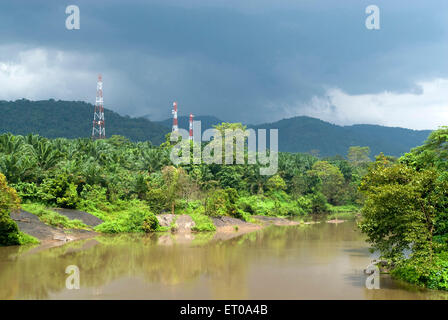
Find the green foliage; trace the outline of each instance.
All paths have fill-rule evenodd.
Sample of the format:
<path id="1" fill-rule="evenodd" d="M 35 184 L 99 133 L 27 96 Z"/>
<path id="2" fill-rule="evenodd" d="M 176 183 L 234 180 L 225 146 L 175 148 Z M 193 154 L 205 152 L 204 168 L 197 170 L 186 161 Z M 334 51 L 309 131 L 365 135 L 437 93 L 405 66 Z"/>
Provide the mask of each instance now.
<path id="1" fill-rule="evenodd" d="M 21 243 L 20 234 L 16 223 L 11 219 L 9 215 L 11 211 L 18 210 L 20 207 L 20 199 L 17 195 L 16 191 L 12 188 L 8 186 L 6 179 L 4 175 L 0 173 L 0 245 L 4 246 L 11 245 L 17 245 Z"/>
<path id="2" fill-rule="evenodd" d="M 227 215 L 234 213 L 234 208 L 231 207 L 232 204 L 230 203 L 229 194 L 225 190 L 221 189 L 217 189 L 209 192 L 205 205 L 205 215 L 216 217 L 220 216 Z"/>
<path id="3" fill-rule="evenodd" d="M 52 226 L 67 229 L 91 229 L 86 225 L 80 220 L 74 219 L 73 220 L 50 209 L 47 209 L 45 205 L 35 203 L 31 204 L 27 203 L 22 205 L 25 210 L 39 217 L 40 220 L 45 223 Z"/>
<path id="4" fill-rule="evenodd" d="M 5 173 L 16 186 L 20 196 L 27 202 L 40 203 L 42 207 L 35 210 L 47 224 L 73 227 L 70 222 L 45 207 L 75 208 L 94 214 L 105 222 L 96 230 L 107 232 L 143 232 L 143 213 L 150 211 L 156 213 L 166 212 L 210 216 L 227 215 L 249 221 L 252 215 L 291 216 L 303 215 L 315 211 L 324 211 L 325 202 L 319 192 L 325 194 L 333 204 L 349 204 L 358 199 L 356 187 L 360 179 L 355 169 L 344 158 L 333 158 L 323 162 L 308 154 L 279 153 L 279 172 L 272 177 L 260 175 L 260 165 L 222 165 L 201 163 L 192 165 L 172 166 L 169 157 L 172 145 L 167 143 L 157 147 L 148 142 L 134 142 L 124 137 L 114 135 L 107 139 L 93 141 L 89 139 L 68 139 L 60 138 L 51 140 L 37 135 L 20 136 L 0 135 L 0 171 Z M 217 130 L 234 129 L 245 129 L 241 124 L 220 124 Z M 202 219 L 197 230 L 213 230 L 207 217 Z"/>
<path id="5" fill-rule="evenodd" d="M 392 275 L 413 284 L 426 287 L 430 289 L 448 290 L 448 256 L 446 252 L 435 255 L 432 262 L 429 262 L 425 259 L 411 259 L 400 262 L 392 271 Z"/>
<path id="6" fill-rule="evenodd" d="M 77 192 L 77 188 L 74 183 L 70 182 L 71 178 L 66 174 L 60 174 L 53 178 L 49 178 L 44 181 L 41 186 L 41 196 L 43 200 L 50 204 L 59 206 L 65 208 L 76 208 L 79 201 L 79 197 Z"/>
<path id="7" fill-rule="evenodd" d="M 19 237 L 18 235 L 19 240 L 19 244 L 21 245 L 38 244 L 40 243 L 39 240 L 32 236 L 22 232 L 19 232 Z"/>
<path id="8" fill-rule="evenodd" d="M 1 215 L 0 218 L 0 245 L 5 246 L 14 245 L 18 245 L 20 244 L 20 240 L 19 231 L 16 223 L 12 219 L 5 215 Z"/>
<path id="9" fill-rule="evenodd" d="M 286 184 L 284 180 L 277 174 L 268 179 L 266 186 L 267 187 L 269 191 L 273 192 L 275 191 L 286 190 Z"/>
<path id="10" fill-rule="evenodd" d="M 316 192 L 318 193 L 312 195 L 311 198 L 311 212 L 317 214 L 326 213 L 330 210 L 329 209 L 325 195 L 320 192 Z"/>
<path id="11" fill-rule="evenodd" d="M 168 209 L 169 208 L 168 199 L 167 195 L 163 189 L 159 188 L 154 188 L 147 191 L 146 196 L 147 197 L 145 197 L 147 201 L 150 208 L 155 212 L 161 212 Z"/>
<path id="12" fill-rule="evenodd" d="M 369 241 L 375 249 L 379 249 L 384 257 L 391 260 L 395 265 L 392 271 L 393 275 L 412 283 L 436 289 L 448 289 L 448 235 L 447 231 L 448 221 L 448 175 L 446 170 L 448 137 L 448 128 L 444 127 L 432 133 L 423 146 L 416 148 L 395 162 L 381 154 L 374 164 L 370 166 L 368 174 L 363 178 L 360 189 L 365 195 L 366 199 L 362 214 L 362 219 L 359 225 L 361 229 L 368 237 Z M 409 259 L 405 259 L 403 249 L 412 249 L 412 253 Z"/>
<path id="13" fill-rule="evenodd" d="M 119 233 L 142 232 L 150 232 L 149 228 L 153 225 L 149 224 L 151 217 L 147 222 L 146 219 L 150 216 L 154 216 L 154 214 L 149 211 L 138 208 L 131 208 L 128 210 L 119 212 L 113 216 L 108 216 L 108 220 L 94 228 L 97 231 L 107 233 Z M 145 226 L 145 221 L 147 223 Z"/>
<path id="14" fill-rule="evenodd" d="M 160 225 L 158 220 L 156 216 L 151 212 L 150 213 L 149 212 L 144 220 L 142 228 L 144 232 L 148 233 L 151 232 L 155 232 L 160 230 Z"/>
<path id="15" fill-rule="evenodd" d="M 29 200 L 30 201 L 36 201 L 40 199 L 39 192 L 40 194 L 39 187 L 33 182 L 30 183 L 26 182 L 19 182 L 19 183 L 12 185 L 17 192 L 21 199 L 25 201 Z"/>
<path id="16" fill-rule="evenodd" d="M 426 255 L 432 256 L 432 247 L 431 240 L 434 235 L 434 225 L 438 207 L 442 205 L 448 195 L 448 188 L 443 192 L 439 193 L 440 187 L 437 172 L 430 170 L 418 171 L 400 164 L 389 167 L 376 165 L 363 180 L 361 187 L 367 198 L 362 213 L 363 218 L 360 224 L 361 229 L 368 237 L 373 246 L 381 251 L 386 258 L 400 258 L 403 249 L 407 249 L 413 243 L 413 249 Z"/>
<path id="17" fill-rule="evenodd" d="M 319 188 L 326 198 L 326 200 L 332 204 L 336 205 L 341 203 L 342 196 L 345 179 L 338 167 L 335 166 L 326 161 L 318 161 L 313 165 L 312 170 L 308 171 L 309 176 L 317 178 L 320 182 Z"/>
<path id="18" fill-rule="evenodd" d="M 65 137 L 73 139 L 81 137 L 90 137 L 91 131 L 91 123 L 89 120 L 92 116 L 94 106 L 88 103 L 77 101 L 56 101 L 52 99 L 48 100 L 32 101 L 24 99 L 13 101 L 0 101 L 0 109 L 3 115 L 0 119 L 0 133 L 7 132 L 11 132 L 15 134 L 26 134 L 33 132 L 49 138 Z M 104 109 L 105 117 L 108 127 L 108 135 L 120 135 L 125 136 L 134 141 L 145 141 L 149 140 L 155 144 L 160 144 L 164 139 L 164 135 L 171 130 L 170 128 L 144 118 L 131 118 L 127 116 L 122 116 L 108 109 Z M 70 127 L 70 131 L 65 129 Z"/>
<path id="19" fill-rule="evenodd" d="M 201 232 L 213 231 L 217 230 L 213 223 L 209 216 L 203 214 L 197 213 L 190 213 L 189 215 L 192 219 L 194 221 L 195 225 L 192 229 L 194 231 Z"/>

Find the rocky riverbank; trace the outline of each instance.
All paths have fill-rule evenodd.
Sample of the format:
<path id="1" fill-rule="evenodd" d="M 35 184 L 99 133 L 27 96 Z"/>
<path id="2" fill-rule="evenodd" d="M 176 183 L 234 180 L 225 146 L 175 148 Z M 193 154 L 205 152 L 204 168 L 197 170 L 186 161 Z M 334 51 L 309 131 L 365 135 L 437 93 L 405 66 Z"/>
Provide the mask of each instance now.
<path id="1" fill-rule="evenodd" d="M 20 211 L 11 214 L 11 218 L 15 221 L 21 231 L 38 239 L 42 245 L 50 246 L 62 244 L 66 242 L 95 237 L 98 233 L 90 230 L 70 229 L 66 229 L 50 226 L 44 223 L 35 215 L 20 209 Z M 214 238 L 218 240 L 226 240 L 240 235 L 259 230 L 269 225 L 286 226 L 297 225 L 301 223 L 277 217 L 257 216 L 253 216 L 254 221 L 251 223 L 236 218 L 225 216 L 220 217 L 212 217 L 211 220 L 216 228 Z M 187 235 L 195 232 L 195 223 L 191 217 L 187 215 L 161 214 L 156 216 L 161 226 L 168 227 L 171 232 L 180 235 L 185 235 L 186 238 L 191 238 Z M 55 211 L 71 220 L 76 219 L 80 220 L 92 229 L 103 222 L 102 220 L 89 213 L 77 210 L 63 209 L 54 209 Z"/>

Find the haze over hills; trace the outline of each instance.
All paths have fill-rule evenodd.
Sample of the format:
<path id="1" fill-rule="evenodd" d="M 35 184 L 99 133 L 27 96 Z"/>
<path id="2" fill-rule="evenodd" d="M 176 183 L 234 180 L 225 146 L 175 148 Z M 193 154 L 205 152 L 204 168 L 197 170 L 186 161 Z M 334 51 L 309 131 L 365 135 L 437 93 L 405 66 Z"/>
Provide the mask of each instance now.
<path id="1" fill-rule="evenodd" d="M 255 125 L 248 125 L 249 128 L 260 129 L 279 129 L 279 150 L 290 152 L 310 152 L 317 153 L 321 156 L 346 155 L 349 146 L 369 146 L 372 151 L 372 156 L 383 152 L 389 155 L 399 156 L 424 142 L 431 131 L 427 130 L 416 130 L 370 125 L 339 126 L 314 118 L 301 116 L 270 123 Z M 0 133 L 8 132 L 25 135 L 31 133 L 39 134 L 50 138 L 61 137 L 71 138 L 90 137 L 92 128 L 93 110 L 93 105 L 85 102 L 77 101 L 57 101 L 53 100 L 31 101 L 23 99 L 14 101 L 0 101 Z M 105 108 L 106 130 L 106 136 L 122 135 L 133 141 L 140 141 L 149 140 L 154 144 L 159 144 L 165 140 L 165 135 L 171 131 L 172 119 L 168 119 L 161 121 L 151 121 L 145 117 L 137 118 L 122 115 Z M 222 121 L 212 116 L 196 116 L 194 120 L 201 120 L 202 131 L 222 122 Z M 188 129 L 188 116 L 180 116 L 179 121 L 179 127 Z"/>

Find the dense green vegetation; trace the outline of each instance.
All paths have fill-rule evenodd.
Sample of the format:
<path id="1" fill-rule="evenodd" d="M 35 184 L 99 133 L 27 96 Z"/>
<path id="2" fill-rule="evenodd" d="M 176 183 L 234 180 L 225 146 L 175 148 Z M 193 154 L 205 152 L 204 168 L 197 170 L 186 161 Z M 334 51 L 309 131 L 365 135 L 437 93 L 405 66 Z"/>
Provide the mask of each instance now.
<path id="1" fill-rule="evenodd" d="M 360 188 L 366 198 L 365 204 L 362 212 L 361 230 L 367 235 L 374 248 L 380 250 L 382 256 L 390 262 L 393 275 L 412 283 L 435 289 L 443 289 L 448 290 L 448 127 L 444 127 L 432 133 L 424 145 L 416 148 L 396 161 L 382 155 L 378 156 L 375 163 L 370 167 L 368 174 L 364 177 Z"/>
<path id="2" fill-rule="evenodd" d="M 94 105 L 88 103 L 79 101 L 56 101 L 52 99 L 39 101 L 33 101 L 22 99 L 14 101 L 0 101 L 0 111 L 2 115 L 0 118 L 0 133 L 5 133 L 10 132 L 14 134 L 26 135 L 31 132 L 36 133 L 48 138 L 79 138 L 91 136 Z M 164 135 L 168 132 L 170 127 L 166 127 L 158 123 L 152 122 L 145 118 L 133 118 L 117 114 L 109 109 L 105 109 L 106 129 L 107 136 L 118 135 L 123 135 L 133 141 L 144 141 L 148 140 L 155 144 L 161 144 L 164 140 Z"/>
<path id="3" fill-rule="evenodd" d="M 249 128 L 279 129 L 279 150 L 283 152 L 294 152 L 309 153 L 323 157 L 339 155 L 344 155 L 350 146 L 369 146 L 373 156 L 383 152 L 389 155 L 400 156 L 412 148 L 422 144 L 431 132 L 426 130 L 419 131 L 400 128 L 394 128 L 372 125 L 338 126 L 318 119 L 307 117 L 296 117 L 266 124 L 248 125 Z M 57 101 L 53 100 L 31 101 L 23 99 L 14 101 L 0 101 L 0 133 L 12 133 L 18 135 L 25 135 L 31 132 L 49 138 L 75 138 L 90 137 L 94 106 L 80 101 Z M 165 135 L 171 131 L 172 119 L 157 122 L 151 121 L 146 118 L 134 118 L 123 116 L 105 108 L 106 130 L 107 136 L 118 135 L 124 136 L 132 141 L 151 141 L 155 146 L 165 141 Z M 202 131 L 220 123 L 220 119 L 210 116 L 198 116 L 194 119 L 202 121 Z M 180 116 L 178 125 L 182 128 L 188 129 L 188 117 Z M 168 115 L 171 107 L 166 105 Z"/>
<path id="4" fill-rule="evenodd" d="M 350 161 L 340 157 L 320 159 L 308 154 L 279 153 L 279 172 L 271 177 L 260 174 L 259 165 L 192 165 L 172 166 L 169 157 L 172 146 L 168 141 L 157 147 L 148 142 L 132 142 L 121 136 L 114 136 L 106 140 L 74 139 L 48 139 L 37 135 L 19 136 L 4 133 L 0 138 L 0 170 L 23 201 L 25 209 L 37 215 L 44 223 L 64 228 L 88 228 L 80 221 L 70 220 L 48 208 L 53 207 L 80 209 L 96 215 L 105 222 L 94 230 L 109 233 L 162 231 L 166 229 L 159 226 L 154 214 L 167 213 L 182 213 L 190 215 L 196 224 L 195 231 L 211 231 L 216 230 L 210 218 L 227 215 L 251 222 L 251 215 L 296 216 L 329 212 L 336 206 L 349 205 L 359 205 L 361 200 L 357 187 L 369 161 L 368 148 L 352 147 L 349 152 Z M 216 127 L 221 130 L 232 125 L 223 124 Z"/>
<path id="5" fill-rule="evenodd" d="M 145 142 L 132 142 L 123 136 L 113 136 L 107 139 L 94 141 L 86 138 L 70 139 L 63 138 L 49 139 L 36 135 L 23 136 L 8 134 L 0 135 L 0 243 L 4 245 L 19 244 L 36 241 L 19 232 L 15 223 L 9 216 L 10 211 L 19 210 L 21 201 L 25 209 L 37 215 L 47 224 L 65 228 L 88 228 L 82 222 L 67 219 L 46 208 L 53 207 L 74 208 L 90 212 L 105 221 L 94 229 L 106 233 L 169 231 L 177 228 L 175 219 L 170 227 L 160 227 L 157 216 L 162 213 L 189 214 L 196 224 L 195 231 L 214 231 L 213 217 L 230 216 L 250 222 L 257 215 L 304 217 L 311 214 L 328 213 L 334 218 L 350 218 L 363 205 L 360 228 L 366 234 L 374 249 L 380 250 L 383 258 L 389 260 L 392 274 L 411 283 L 439 289 L 448 289 L 448 127 L 433 132 L 425 143 L 398 159 L 380 154 L 373 164 L 370 160 L 368 147 L 350 147 L 345 158 L 341 156 L 319 158 L 310 154 L 279 152 L 278 172 L 272 176 L 261 175 L 259 165 L 239 165 L 193 164 L 173 166 L 169 157 L 172 147 L 168 134 L 165 142 L 158 146 Z M 223 124 L 216 126 L 221 131 L 228 127 L 245 128 L 240 124 Z"/>
<path id="6" fill-rule="evenodd" d="M 10 214 L 11 211 L 19 210 L 20 206 L 20 199 L 17 194 L 15 190 L 7 185 L 6 179 L 4 175 L 0 172 L 0 245 L 16 245 L 32 243 L 37 243 L 36 239 L 30 236 L 19 231 L 16 223 L 11 219 Z"/>
<path id="7" fill-rule="evenodd" d="M 46 224 L 56 227 L 67 229 L 89 229 L 89 227 L 79 220 L 74 219 L 74 220 L 69 219 L 65 216 L 58 213 L 52 210 L 47 209 L 45 205 L 38 203 L 28 203 L 26 204 L 22 204 L 22 208 L 27 211 L 39 217 L 40 220 Z"/>

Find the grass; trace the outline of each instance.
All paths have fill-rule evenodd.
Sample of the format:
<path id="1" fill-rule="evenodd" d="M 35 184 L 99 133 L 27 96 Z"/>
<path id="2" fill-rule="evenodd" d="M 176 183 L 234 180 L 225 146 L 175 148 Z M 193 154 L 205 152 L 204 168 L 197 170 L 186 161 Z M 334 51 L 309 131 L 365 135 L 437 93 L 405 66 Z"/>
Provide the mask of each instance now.
<path id="1" fill-rule="evenodd" d="M 355 219 L 357 214 L 359 213 L 360 208 L 357 206 L 353 205 L 335 206 L 329 205 L 330 214 L 326 217 L 329 219 L 339 219 L 348 220 Z"/>
<path id="2" fill-rule="evenodd" d="M 26 211 L 38 216 L 40 220 L 44 223 L 48 225 L 65 229 L 81 229 L 90 230 L 91 228 L 85 224 L 80 220 L 76 219 L 72 220 L 50 209 L 47 209 L 44 205 L 36 203 L 27 203 L 22 204 L 22 208 Z"/>
<path id="3" fill-rule="evenodd" d="M 216 228 L 213 223 L 210 217 L 202 214 L 196 213 L 190 213 L 189 215 L 195 223 L 195 226 L 191 229 L 194 231 L 200 232 L 207 231 L 216 231 Z"/>
<path id="4" fill-rule="evenodd" d="M 37 244 L 41 243 L 39 241 L 39 240 L 32 236 L 22 232 L 19 232 L 19 239 L 20 245 Z"/>

